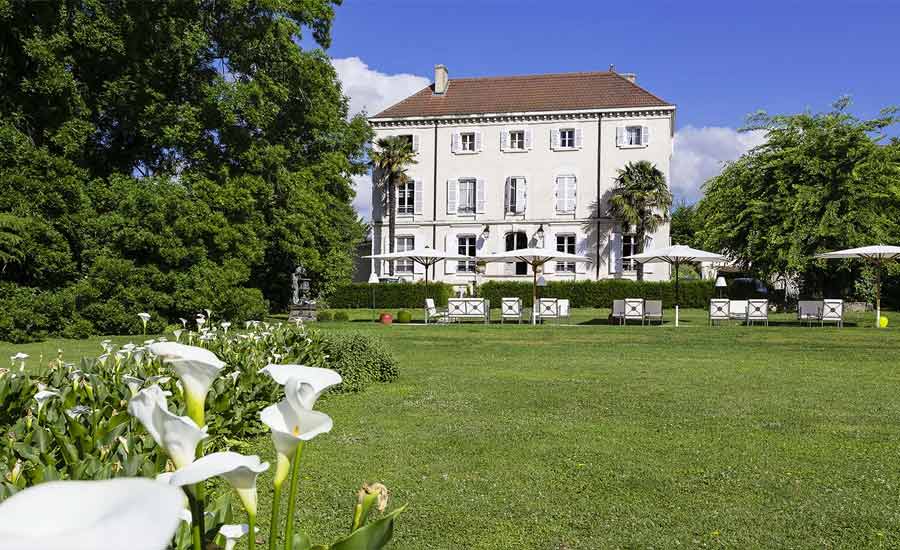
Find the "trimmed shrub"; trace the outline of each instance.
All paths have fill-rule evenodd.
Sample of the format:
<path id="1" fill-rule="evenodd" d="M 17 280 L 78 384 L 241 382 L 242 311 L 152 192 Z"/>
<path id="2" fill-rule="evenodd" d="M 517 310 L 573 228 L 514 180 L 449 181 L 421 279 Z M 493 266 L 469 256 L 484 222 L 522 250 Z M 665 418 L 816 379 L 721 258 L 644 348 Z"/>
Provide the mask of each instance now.
<path id="1" fill-rule="evenodd" d="M 401 310 L 397 312 L 396 319 L 397 323 L 410 323 L 412 320 L 412 313 L 407 310 Z"/>
<path id="2" fill-rule="evenodd" d="M 328 310 L 321 310 L 316 312 L 316 320 L 321 322 L 325 321 L 325 322 L 333 320 L 334 316 L 332 312 Z"/>
<path id="3" fill-rule="evenodd" d="M 328 357 L 327 366 L 337 371 L 344 381 L 338 386 L 337 391 L 344 392 L 358 392 L 375 382 L 390 382 L 396 379 L 399 373 L 394 357 L 377 337 L 352 331 L 341 331 L 324 333 L 324 350 Z"/>
<path id="4" fill-rule="evenodd" d="M 333 317 L 334 321 L 342 321 L 344 322 L 349 321 L 349 314 L 345 311 L 338 311 L 334 313 Z"/>
<path id="5" fill-rule="evenodd" d="M 665 308 L 674 306 L 675 286 L 673 281 L 657 282 L 608 279 L 597 281 L 552 281 L 540 290 L 541 297 L 569 299 L 571 307 L 610 308 L 613 300 L 629 298 L 662 299 Z M 489 281 L 479 286 L 479 296 L 490 300 L 492 306 L 498 307 L 503 297 L 521 297 L 524 306 L 532 306 L 532 283 L 516 281 Z M 684 307 L 706 308 L 709 300 L 714 296 L 714 281 L 680 281 L 680 305 Z"/>
<path id="6" fill-rule="evenodd" d="M 373 290 L 375 308 L 423 308 L 425 300 L 425 286 L 423 282 L 417 283 L 386 283 L 371 285 L 367 283 L 353 283 L 336 287 L 326 298 L 330 307 L 348 309 L 373 307 Z M 438 306 L 445 306 L 451 294 L 451 284 L 429 282 L 427 290 L 429 298 L 433 298 Z"/>

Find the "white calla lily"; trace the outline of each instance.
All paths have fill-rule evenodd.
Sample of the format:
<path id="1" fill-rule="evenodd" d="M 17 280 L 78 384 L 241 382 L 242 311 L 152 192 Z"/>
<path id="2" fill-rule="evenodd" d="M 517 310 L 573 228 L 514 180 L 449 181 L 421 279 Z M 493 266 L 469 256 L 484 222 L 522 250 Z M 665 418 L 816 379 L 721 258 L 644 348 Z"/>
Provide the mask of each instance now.
<path id="1" fill-rule="evenodd" d="M 10 357 L 10 362 L 14 365 L 16 361 L 19 361 L 19 370 L 24 372 L 25 360 L 30 357 L 28 354 L 21 352 L 17 352 L 16 354 Z"/>
<path id="2" fill-rule="evenodd" d="M 36 400 L 38 407 L 38 415 L 46 402 L 50 399 L 60 394 L 56 391 L 42 389 L 35 394 L 34 399 Z"/>
<path id="3" fill-rule="evenodd" d="M 200 428 L 191 418 L 176 415 L 168 411 L 166 398 L 162 389 L 155 385 L 141 391 L 129 401 L 128 408 L 129 413 L 138 419 L 158 445 L 164 448 L 177 468 L 181 468 L 190 464 L 194 461 L 197 446 L 201 440 L 207 437 L 207 427 Z"/>
<path id="4" fill-rule="evenodd" d="M 238 540 L 249 533 L 249 525 L 245 524 L 227 524 L 220 527 L 219 534 L 225 538 L 225 545 L 224 550 L 233 550 Z M 254 531 L 258 531 L 256 528 Z"/>
<path id="5" fill-rule="evenodd" d="M 151 317 L 150 314 L 145 312 L 142 312 L 137 314 L 140 319 L 144 322 L 148 322 Z"/>
<path id="6" fill-rule="evenodd" d="M 258 372 L 268 374 L 277 383 L 284 386 L 287 395 L 287 382 L 294 377 L 302 383 L 297 388 L 303 408 L 311 410 L 322 393 L 330 387 L 341 383 L 342 379 L 339 373 L 330 369 L 300 365 L 284 364 L 286 365 L 269 364 Z"/>
<path id="7" fill-rule="evenodd" d="M 220 476 L 225 478 L 238 494 L 248 514 L 255 516 L 257 512 L 257 488 L 256 484 L 257 476 L 269 468 L 269 463 L 260 461 L 257 455 L 246 456 L 238 453 L 225 451 L 213 453 L 200 458 L 191 464 L 175 472 L 168 480 L 171 485 L 186 486 L 193 485 L 210 478 Z"/>
<path id="8" fill-rule="evenodd" d="M 303 406 L 298 388 L 299 382 L 297 378 L 288 379 L 285 389 L 286 399 L 278 403 L 265 408 L 260 414 L 262 422 L 270 428 L 273 442 L 277 452 L 277 459 L 275 477 L 275 484 L 280 486 L 286 477 L 290 469 L 290 461 L 301 442 L 310 440 L 320 434 L 329 432 L 333 426 L 333 421 L 327 414 L 317 411 L 307 409 Z"/>
<path id="9" fill-rule="evenodd" d="M 127 385 L 131 393 L 132 397 L 136 396 L 138 392 L 141 388 L 145 380 L 129 375 L 123 375 L 122 378 L 122 382 Z"/>
<path id="10" fill-rule="evenodd" d="M 151 353 L 158 356 L 166 363 L 172 366 L 182 383 L 189 415 L 200 425 L 204 422 L 204 407 L 207 394 L 213 382 L 225 365 L 214 353 L 204 348 L 186 345 L 175 342 L 158 342 L 150 346 Z"/>
<path id="11" fill-rule="evenodd" d="M 39 484 L 16 494 L 0 504 L 0 550 L 119 550 L 126 548 L 145 550 L 160 550 L 167 547 L 179 523 L 182 506 L 183 494 L 180 490 L 151 480 L 136 478 L 121 478 L 102 481 L 58 481 Z"/>

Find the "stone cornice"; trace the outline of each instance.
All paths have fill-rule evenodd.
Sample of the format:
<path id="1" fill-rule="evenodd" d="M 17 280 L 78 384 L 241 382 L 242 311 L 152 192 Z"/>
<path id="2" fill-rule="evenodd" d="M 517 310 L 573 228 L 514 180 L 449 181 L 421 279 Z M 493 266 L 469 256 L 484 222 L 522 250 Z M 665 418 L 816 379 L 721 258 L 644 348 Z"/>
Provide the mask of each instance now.
<path id="1" fill-rule="evenodd" d="M 575 120 L 597 120 L 601 118 L 667 117 L 673 116 L 675 111 L 674 107 L 654 107 L 645 108 L 605 110 L 537 113 L 506 113 L 459 115 L 434 117 L 375 118 L 369 119 L 370 124 L 376 128 L 407 127 L 423 127 L 469 125 L 501 123 L 542 122 L 568 121 Z"/>

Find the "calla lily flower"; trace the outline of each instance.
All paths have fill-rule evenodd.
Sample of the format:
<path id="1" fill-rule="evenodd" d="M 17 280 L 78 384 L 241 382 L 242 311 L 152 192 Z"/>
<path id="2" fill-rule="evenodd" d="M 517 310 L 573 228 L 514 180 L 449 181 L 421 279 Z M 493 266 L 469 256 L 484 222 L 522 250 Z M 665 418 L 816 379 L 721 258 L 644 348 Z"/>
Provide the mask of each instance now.
<path id="1" fill-rule="evenodd" d="M 220 325 L 223 329 L 226 334 L 227 334 L 227 332 L 232 323 L 227 321 L 224 321 L 220 323 Z"/>
<path id="2" fill-rule="evenodd" d="M 255 517 L 257 513 L 257 489 L 256 484 L 257 476 L 269 468 L 269 463 L 260 461 L 257 455 L 247 456 L 232 452 L 218 452 L 202 457 L 189 465 L 176 471 L 169 479 L 169 483 L 173 485 L 184 486 L 192 485 L 213 477 L 220 476 L 224 477 L 237 492 L 247 513 Z"/>
<path id="3" fill-rule="evenodd" d="M 38 416 L 45 402 L 53 397 L 58 396 L 59 392 L 43 389 L 37 392 L 34 397 L 37 402 L 38 406 Z"/>
<path id="4" fill-rule="evenodd" d="M 150 351 L 172 366 L 182 383 L 189 415 L 200 425 L 204 420 L 204 407 L 207 394 L 213 382 L 225 365 L 214 353 L 203 348 L 185 345 L 173 342 L 158 342 L 150 346 Z"/>
<path id="5" fill-rule="evenodd" d="M 187 320 L 184 318 L 179 318 L 179 319 L 182 323 L 183 327 L 186 328 Z"/>
<path id="6" fill-rule="evenodd" d="M 142 312 L 137 314 L 140 319 L 145 323 L 150 320 L 151 315 L 145 312 Z"/>
<path id="7" fill-rule="evenodd" d="M 339 373 L 334 370 L 316 367 L 309 367 L 302 365 L 285 365 L 269 364 L 258 372 L 267 374 L 278 384 L 285 386 L 292 377 L 298 379 L 301 383 L 298 387 L 301 405 L 307 410 L 311 410 L 317 400 L 325 390 L 330 387 L 341 383 L 342 379 Z M 284 388 L 287 394 L 287 387 Z"/>
<path id="8" fill-rule="evenodd" d="M 181 490 L 150 480 L 135 477 L 100 481 L 58 481 L 39 484 L 16 494 L 0 504 L 0 550 L 120 550 L 124 548 L 147 550 L 160 550 L 165 549 L 179 524 L 183 495 Z"/>
<path id="9" fill-rule="evenodd" d="M 136 396 L 138 392 L 141 388 L 144 382 L 145 381 L 141 379 L 130 375 L 124 375 L 122 378 L 122 382 L 126 384 L 131 392 L 132 397 Z"/>
<path id="10" fill-rule="evenodd" d="M 196 448 L 200 441 L 207 437 L 207 427 L 200 428 L 191 418 L 176 415 L 168 411 L 166 398 L 160 386 L 152 386 L 141 391 L 129 401 L 128 408 L 129 413 L 138 419 L 158 445 L 164 448 L 178 469 L 193 463 L 196 453 Z"/>
<path id="11" fill-rule="evenodd" d="M 177 329 L 173 331 L 173 333 L 176 338 L 176 342 L 180 341 L 180 337 L 183 332 L 183 329 Z"/>
<path id="12" fill-rule="evenodd" d="M 296 378 L 290 378 L 285 387 L 286 399 L 276 404 L 267 407 L 260 413 L 261 421 L 270 428 L 272 439 L 277 452 L 277 460 L 275 476 L 275 484 L 279 487 L 286 477 L 290 469 L 290 461 L 301 442 L 310 440 L 320 434 L 329 432 L 333 426 L 333 420 L 326 414 L 305 408 L 302 401 L 298 386 L 302 383 Z"/>
<path id="13" fill-rule="evenodd" d="M 224 550 L 233 550 L 238 540 L 249 533 L 249 526 L 246 524 L 226 524 L 221 527 L 218 533 L 226 539 Z"/>
<path id="14" fill-rule="evenodd" d="M 25 361 L 29 356 L 29 355 L 21 352 L 17 352 L 16 354 L 10 357 L 11 364 L 15 364 L 16 361 L 20 361 L 19 362 L 20 371 L 23 371 L 25 366 Z"/>

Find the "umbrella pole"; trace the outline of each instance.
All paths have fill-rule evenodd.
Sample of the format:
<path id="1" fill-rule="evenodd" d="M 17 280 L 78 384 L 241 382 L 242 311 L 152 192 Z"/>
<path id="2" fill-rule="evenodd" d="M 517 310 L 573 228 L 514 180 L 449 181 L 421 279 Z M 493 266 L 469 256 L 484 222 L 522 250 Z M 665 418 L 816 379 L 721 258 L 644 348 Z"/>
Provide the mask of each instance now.
<path id="1" fill-rule="evenodd" d="M 675 261 L 675 326 L 678 327 L 679 325 L 679 271 L 680 262 Z"/>
<path id="2" fill-rule="evenodd" d="M 428 289 L 428 271 L 429 267 L 427 263 L 425 265 L 425 275 L 424 292 L 426 308 L 426 325 L 427 323 L 427 311 Z"/>
<path id="3" fill-rule="evenodd" d="M 537 278 L 536 265 L 532 263 L 533 279 L 533 295 L 532 318 L 532 324 L 536 324 L 538 303 L 537 305 Z"/>
<path id="4" fill-rule="evenodd" d="M 876 274 L 876 316 L 875 327 L 880 329 L 880 306 L 881 284 L 881 261 L 879 260 L 875 262 Z"/>

